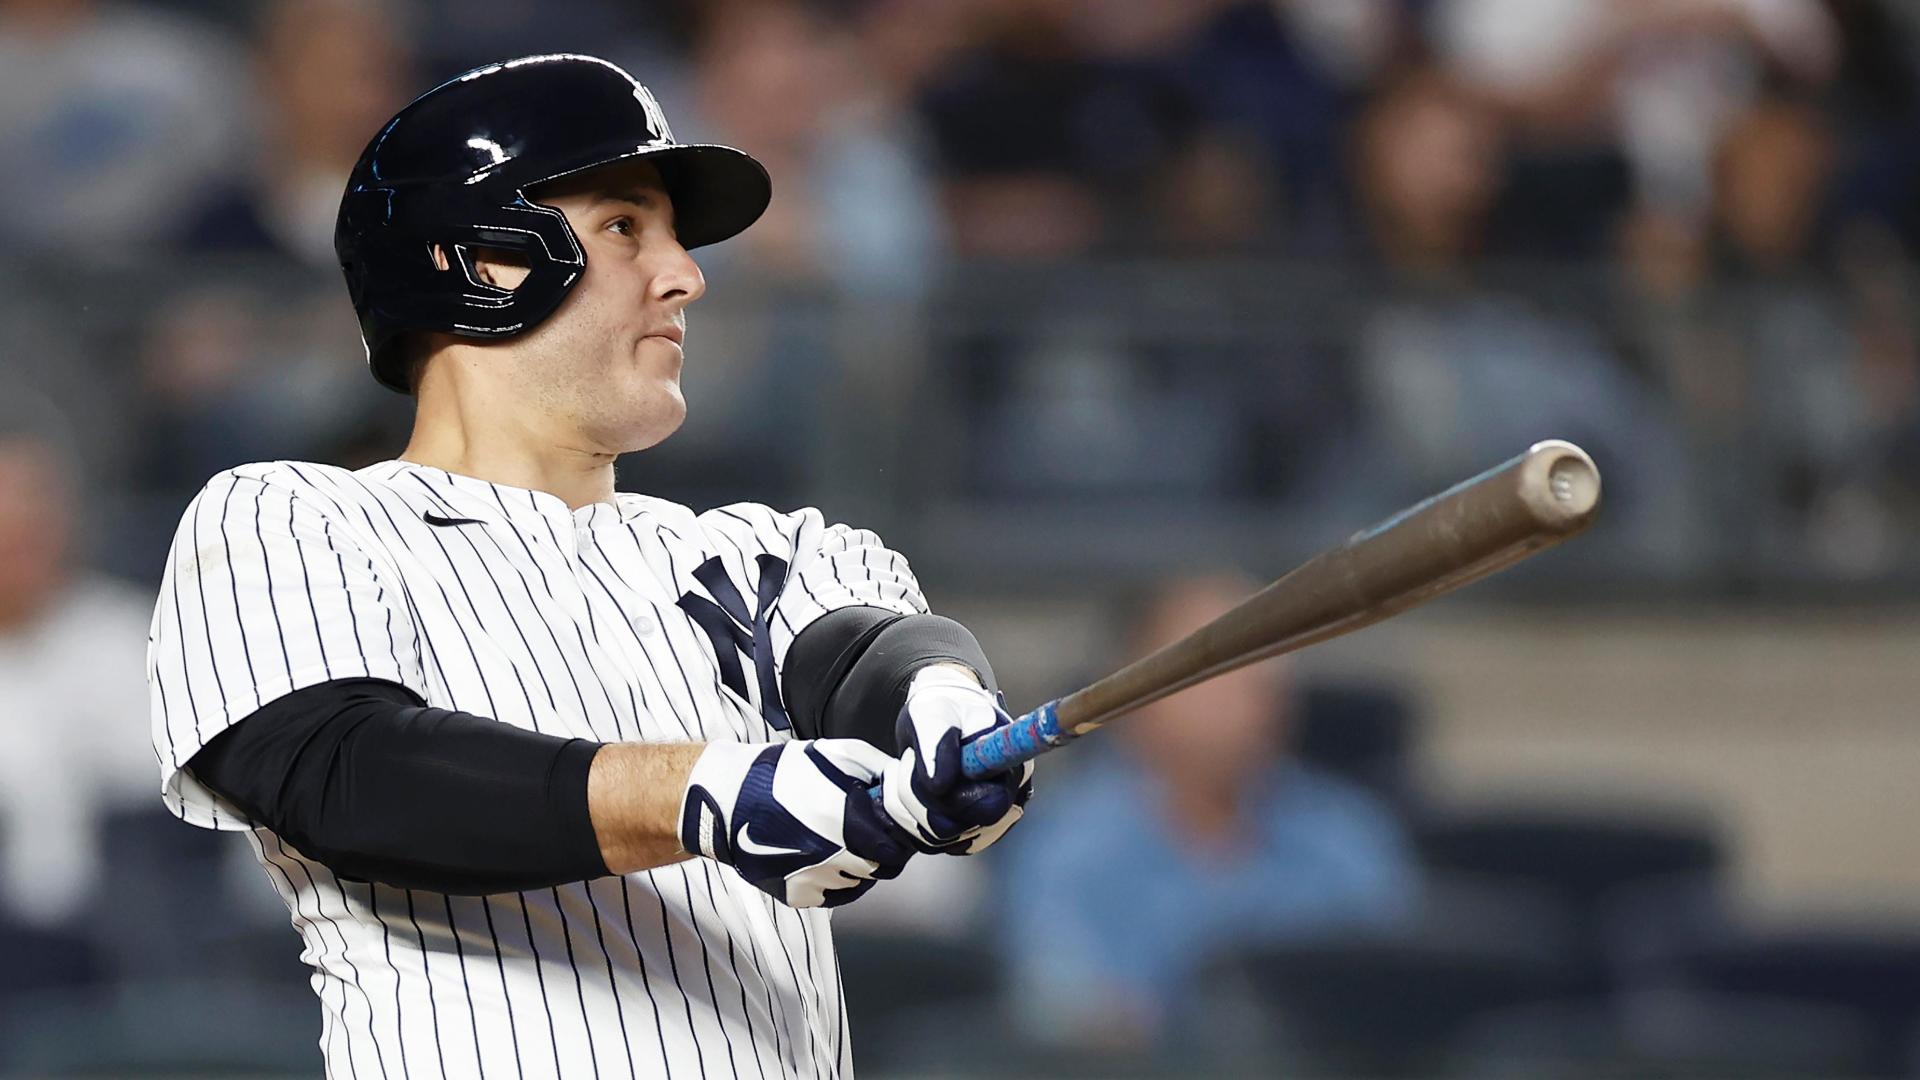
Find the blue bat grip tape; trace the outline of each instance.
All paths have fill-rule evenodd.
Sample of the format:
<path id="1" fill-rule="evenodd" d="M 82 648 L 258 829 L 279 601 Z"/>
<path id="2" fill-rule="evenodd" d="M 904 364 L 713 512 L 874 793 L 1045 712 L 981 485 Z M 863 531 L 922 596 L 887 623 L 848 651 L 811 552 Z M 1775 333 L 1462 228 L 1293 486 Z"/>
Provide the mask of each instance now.
<path id="1" fill-rule="evenodd" d="M 1010 724 L 973 740 L 962 748 L 963 772 L 970 778 L 981 779 L 1013 768 L 1075 738 L 1060 727 L 1057 715 L 1058 701 L 1052 701 L 1018 718 Z M 870 791 L 877 808 L 883 803 L 882 788 L 876 784 Z"/>
<path id="2" fill-rule="evenodd" d="M 968 777 L 978 779 L 1000 773 L 1039 756 L 1051 748 L 1072 739 L 1059 728 L 1056 701 L 1046 704 L 1018 718 L 1008 725 L 975 739 L 963 747 L 963 770 Z"/>

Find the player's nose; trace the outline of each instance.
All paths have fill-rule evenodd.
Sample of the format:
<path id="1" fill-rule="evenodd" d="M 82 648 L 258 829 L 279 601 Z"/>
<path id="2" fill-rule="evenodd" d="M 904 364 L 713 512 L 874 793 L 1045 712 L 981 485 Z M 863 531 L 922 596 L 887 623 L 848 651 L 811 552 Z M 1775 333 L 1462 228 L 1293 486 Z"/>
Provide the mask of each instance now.
<path id="1" fill-rule="evenodd" d="M 704 295 L 706 284 L 701 270 L 690 254 L 676 241 L 664 246 L 650 284 L 650 299 L 680 307 L 690 304 Z"/>

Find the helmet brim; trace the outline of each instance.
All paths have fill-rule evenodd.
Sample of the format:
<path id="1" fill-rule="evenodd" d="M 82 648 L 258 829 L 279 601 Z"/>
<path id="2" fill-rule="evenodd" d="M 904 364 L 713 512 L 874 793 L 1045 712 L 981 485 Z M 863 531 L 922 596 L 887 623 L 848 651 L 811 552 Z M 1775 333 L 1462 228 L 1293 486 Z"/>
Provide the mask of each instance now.
<path id="1" fill-rule="evenodd" d="M 676 144 L 634 147 L 629 144 L 586 155 L 588 160 L 525 186 L 529 188 L 615 163 L 644 158 L 658 167 L 673 205 L 676 236 L 684 248 L 691 249 L 724 241 L 744 231 L 762 216 L 771 201 L 771 180 L 765 168 L 753 157 L 737 149 L 719 144 Z"/>

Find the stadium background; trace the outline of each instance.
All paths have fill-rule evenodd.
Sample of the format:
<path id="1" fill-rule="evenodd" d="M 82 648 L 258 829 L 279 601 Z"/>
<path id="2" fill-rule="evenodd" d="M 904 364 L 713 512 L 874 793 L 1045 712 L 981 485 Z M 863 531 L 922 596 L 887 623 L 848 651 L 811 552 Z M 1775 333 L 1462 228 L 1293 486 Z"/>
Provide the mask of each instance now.
<path id="1" fill-rule="evenodd" d="M 681 138 L 739 144 L 770 165 L 775 205 L 746 237 L 702 254 L 711 292 L 691 313 L 686 429 L 622 467 L 626 486 L 704 506 L 746 497 L 870 525 L 911 556 L 934 604 L 977 628 L 1016 704 L 1068 690 L 1139 643 L 1128 625 L 1160 582 L 1191 574 L 1273 575 L 1360 525 L 1550 435 L 1586 444 L 1608 475 L 1604 523 L 1577 544 L 1435 608 L 1308 654 L 1284 673 L 1288 768 L 1338 776 L 1390 814 L 1411 863 L 1377 920 L 1310 918 L 1212 941 L 1188 978 L 1205 1005 L 1071 1017 L 1033 1007 L 1046 966 L 996 928 L 1024 900 L 1019 868 L 1066 862 L 1106 821 L 1036 823 L 1134 746 L 1081 747 L 1047 763 L 1024 848 L 923 874 L 841 920 L 858 1060 L 868 1076 L 951 1072 L 1560 1075 L 1920 1075 L 1919 725 L 1920 338 L 1914 257 L 1920 233 L 1920 8 L 1893 0 L 733 0 L 713 3 L 0 0 L 0 941 L 0 1069 L 20 1073 L 312 1074 L 319 1023 L 280 907 L 242 854 L 168 820 L 154 797 L 138 661 L 148 593 L 183 502 L 215 470 L 264 457 L 367 463 L 399 451 L 407 405 L 369 380 L 329 243 L 341 178 L 373 128 L 416 91 L 481 61 L 545 50 L 605 54 L 654 88 Z"/>

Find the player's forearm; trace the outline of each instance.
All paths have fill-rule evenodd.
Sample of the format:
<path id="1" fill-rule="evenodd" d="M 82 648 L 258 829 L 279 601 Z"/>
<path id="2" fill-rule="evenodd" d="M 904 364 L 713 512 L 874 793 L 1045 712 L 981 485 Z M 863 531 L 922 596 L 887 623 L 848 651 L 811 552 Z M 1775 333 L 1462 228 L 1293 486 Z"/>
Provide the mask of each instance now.
<path id="1" fill-rule="evenodd" d="M 624 874 L 667 865 L 690 857 L 681 846 L 679 830 L 682 799 L 694 761 L 705 748 L 705 743 L 617 743 L 605 745 L 596 753 L 588 777 L 588 808 L 603 860 L 611 873 Z"/>

